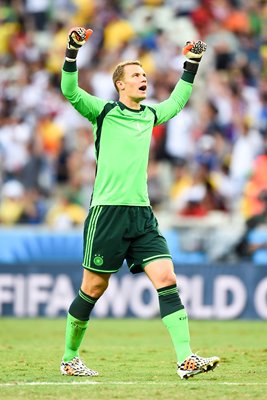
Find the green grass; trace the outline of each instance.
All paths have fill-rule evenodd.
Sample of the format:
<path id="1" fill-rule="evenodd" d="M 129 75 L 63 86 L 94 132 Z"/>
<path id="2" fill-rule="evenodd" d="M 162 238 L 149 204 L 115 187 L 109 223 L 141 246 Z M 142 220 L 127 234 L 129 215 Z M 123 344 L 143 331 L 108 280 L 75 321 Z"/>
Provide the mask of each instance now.
<path id="1" fill-rule="evenodd" d="M 267 400 L 267 323 L 262 321 L 190 321 L 190 327 L 193 350 L 204 356 L 217 355 L 221 357 L 221 365 L 213 372 L 199 375 L 188 381 L 182 381 L 176 374 L 175 355 L 168 334 L 160 320 L 139 320 L 135 319 L 113 320 L 93 320 L 90 325 L 80 354 L 88 366 L 99 371 L 101 375 L 96 378 L 82 378 L 64 377 L 59 374 L 59 365 L 63 350 L 63 342 L 65 327 L 65 319 L 17 319 L 1 318 L 0 323 L 0 398 L 5 400 L 14 399 L 62 399 L 71 400 L 75 399 L 106 400 L 114 399 L 127 400 L 152 400 L 189 399 L 197 400 L 210 399 L 240 400 L 247 399 Z M 87 382 L 98 382 L 91 385 Z"/>

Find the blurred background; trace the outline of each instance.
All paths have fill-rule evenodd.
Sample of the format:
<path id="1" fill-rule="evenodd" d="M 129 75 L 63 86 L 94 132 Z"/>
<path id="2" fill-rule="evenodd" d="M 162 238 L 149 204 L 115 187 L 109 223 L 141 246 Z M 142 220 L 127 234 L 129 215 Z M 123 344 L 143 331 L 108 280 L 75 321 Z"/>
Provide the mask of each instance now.
<path id="1" fill-rule="evenodd" d="M 202 264 L 216 265 L 248 263 L 254 266 L 267 266 L 267 0 L 37 0 L 0 0 L 0 262 L 4 264 L 46 261 L 68 262 L 81 260 L 83 222 L 87 214 L 94 180 L 95 164 L 91 125 L 74 110 L 61 94 L 60 81 L 68 30 L 73 26 L 91 27 L 94 31 L 90 40 L 79 52 L 78 61 L 80 86 L 91 93 L 104 99 L 117 100 L 111 77 L 114 66 L 119 62 L 128 59 L 139 59 L 148 76 L 149 94 L 146 104 L 159 102 L 168 97 L 182 73 L 184 58 L 180 52 L 187 40 L 201 39 L 208 44 L 208 49 L 201 62 L 191 99 L 178 116 L 153 130 L 148 174 L 148 188 L 152 205 L 172 251 L 175 265 Z"/>

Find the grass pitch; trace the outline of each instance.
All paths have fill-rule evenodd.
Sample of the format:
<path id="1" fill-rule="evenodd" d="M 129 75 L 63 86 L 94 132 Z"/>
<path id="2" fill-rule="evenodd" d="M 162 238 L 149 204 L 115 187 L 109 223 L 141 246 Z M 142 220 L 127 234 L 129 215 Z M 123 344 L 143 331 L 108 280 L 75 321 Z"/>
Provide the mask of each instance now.
<path id="1" fill-rule="evenodd" d="M 168 334 L 160 320 L 139 320 L 135 319 L 113 320 L 91 320 L 81 351 L 81 356 L 88 366 L 99 371 L 101 375 L 96 378 L 77 378 L 61 376 L 59 372 L 59 366 L 63 350 L 63 343 L 65 327 L 65 319 L 17 319 L 1 318 L 0 323 L 0 399 L 31 399 L 104 400 L 116 399 L 125 400 L 154 400 L 189 399 L 199 400 L 208 399 L 240 400 L 247 399 L 267 400 L 267 322 L 260 321 L 190 321 L 190 328 L 193 351 L 205 356 L 219 355 L 222 364 L 212 372 L 199 375 L 186 381 L 179 378 L 176 373 L 175 354 Z"/>

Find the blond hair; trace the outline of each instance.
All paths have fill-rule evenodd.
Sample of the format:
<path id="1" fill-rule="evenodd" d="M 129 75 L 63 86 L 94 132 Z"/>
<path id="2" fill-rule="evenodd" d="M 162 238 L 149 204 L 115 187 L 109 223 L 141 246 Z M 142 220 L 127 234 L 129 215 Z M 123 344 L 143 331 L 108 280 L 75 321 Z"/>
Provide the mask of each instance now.
<path id="1" fill-rule="evenodd" d="M 116 66 L 112 77 L 113 83 L 117 91 L 119 92 L 117 85 L 116 86 L 117 81 L 122 80 L 124 76 L 124 67 L 128 65 L 137 65 L 141 67 L 142 67 L 140 61 L 136 60 L 132 61 L 130 60 L 119 63 L 117 66 Z"/>

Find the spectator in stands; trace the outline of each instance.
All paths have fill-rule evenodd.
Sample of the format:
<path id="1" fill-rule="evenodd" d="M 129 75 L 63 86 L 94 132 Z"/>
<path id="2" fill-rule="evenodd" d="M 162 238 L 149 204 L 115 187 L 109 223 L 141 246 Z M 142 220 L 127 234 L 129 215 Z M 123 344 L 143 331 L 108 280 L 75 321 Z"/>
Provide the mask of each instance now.
<path id="1" fill-rule="evenodd" d="M 25 0 L 25 10 L 30 20 L 34 27 L 37 31 L 44 31 L 47 26 L 50 1 L 48 0 Z"/>
<path id="2" fill-rule="evenodd" d="M 186 189 L 183 192 L 179 199 L 179 209 L 177 210 L 179 214 L 185 217 L 201 217 L 206 216 L 212 211 L 226 211 L 226 206 L 224 198 L 213 184 L 210 175 L 210 169 L 208 165 L 204 163 L 197 163 L 195 167 L 192 184 Z"/>
<path id="3" fill-rule="evenodd" d="M 76 226 L 81 226 L 86 218 L 87 213 L 86 209 L 78 204 L 71 201 L 67 194 L 61 193 L 58 197 L 47 211 L 45 219 L 46 223 L 52 228 L 57 229 L 68 229 L 72 228 Z"/>
<path id="4" fill-rule="evenodd" d="M 259 115 L 259 125 L 260 133 L 263 135 L 267 135 L 267 90 L 263 90 L 261 94 L 261 107 Z"/>
<path id="5" fill-rule="evenodd" d="M 250 217 L 263 211 L 264 207 L 264 204 L 259 198 L 260 193 L 264 190 L 267 190 L 267 136 L 264 136 L 264 141 L 263 152 L 255 158 L 251 170 L 251 175 L 246 184 L 244 188 L 244 192 L 241 198 L 241 204 L 243 216 L 247 219 Z"/>
<path id="6" fill-rule="evenodd" d="M 192 159 L 195 152 L 195 147 L 194 136 L 195 130 L 198 120 L 198 116 L 196 112 L 193 108 L 191 103 L 189 102 L 183 110 L 175 117 L 166 124 L 165 151 L 165 155 L 171 162 L 175 162 L 175 160 L 180 159 L 188 160 Z"/>
<path id="7" fill-rule="evenodd" d="M 187 190 L 188 188 L 192 186 L 193 182 L 192 174 L 191 173 L 186 159 L 181 159 L 177 158 L 177 159 L 173 161 L 172 174 L 173 174 L 172 183 L 170 190 L 170 203 L 173 210 L 179 209 L 179 199 L 181 199 L 183 195 L 183 192 Z"/>
<path id="8" fill-rule="evenodd" d="M 0 224 L 9 225 L 13 225 L 19 223 L 24 209 L 24 197 L 25 191 L 23 185 L 19 181 L 12 179 L 5 183 L 2 187 L 1 193 L 0 214 Z"/>
<path id="9" fill-rule="evenodd" d="M 29 160 L 30 155 L 28 148 L 32 135 L 32 129 L 22 117 L 13 113 L 3 120 L 2 126 L 0 126 L 0 143 L 2 150 L 2 163 L 3 171 L 5 175 L 4 180 L 13 179 L 20 180 L 22 172 L 25 166 Z"/>
<path id="10" fill-rule="evenodd" d="M 253 163 L 255 159 L 259 154 L 263 146 L 263 141 L 261 136 L 258 130 L 254 128 L 250 119 L 250 118 L 245 116 L 244 118 L 239 121 L 237 129 L 237 136 L 236 140 L 233 145 L 230 164 L 230 173 L 236 187 L 236 194 L 239 198 L 242 193 L 245 185 L 251 173 L 253 167 Z"/>
<path id="11" fill-rule="evenodd" d="M 267 189 L 260 191 L 258 196 L 258 200 L 262 205 L 262 211 L 253 215 L 246 220 L 245 231 L 237 245 L 235 249 L 238 256 L 242 258 L 247 258 L 251 260 L 254 254 L 259 250 L 266 250 L 265 259 L 267 264 Z M 250 235 L 253 231 L 265 231 L 265 233 L 260 240 L 251 240 Z"/>
<path id="12" fill-rule="evenodd" d="M 31 188 L 26 191 L 24 196 L 23 209 L 18 222 L 21 224 L 32 224 L 30 225 L 42 224 L 45 222 L 45 218 L 47 210 L 47 206 L 45 200 L 43 195 L 42 197 L 41 191 L 37 188 Z"/>

